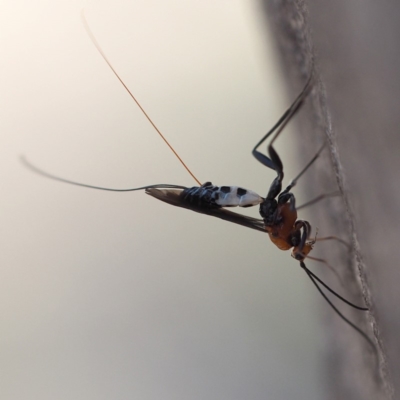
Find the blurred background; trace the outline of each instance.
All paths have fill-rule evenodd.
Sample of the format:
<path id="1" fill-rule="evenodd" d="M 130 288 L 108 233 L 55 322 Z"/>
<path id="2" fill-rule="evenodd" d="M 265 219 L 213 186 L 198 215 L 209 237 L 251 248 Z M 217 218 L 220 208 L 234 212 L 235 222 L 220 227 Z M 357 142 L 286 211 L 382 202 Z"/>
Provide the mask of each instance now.
<path id="1" fill-rule="evenodd" d="M 0 336 L 1 390 L 3 399 L 243 399 L 306 399 L 323 397 L 324 376 L 319 360 L 326 350 L 316 315 L 321 299 L 288 252 L 280 252 L 261 233 L 158 202 L 143 193 L 112 193 L 76 187 L 45 179 L 24 168 L 17 158 L 23 154 L 38 167 L 65 178 L 94 185 L 121 188 L 167 183 L 191 186 L 195 184 L 137 108 L 98 53 L 85 31 L 79 15 L 83 7 L 90 27 L 118 73 L 200 181 L 210 180 L 217 185 L 239 185 L 264 195 L 275 175 L 252 158 L 251 148 L 276 121 L 293 99 L 286 95 L 277 57 L 272 47 L 259 2 L 242 0 L 189 2 L 152 0 L 80 1 L 4 1 L 0 18 L 2 56 L 0 106 L 1 168 Z M 299 171 L 291 124 L 276 144 L 289 180 Z M 308 198 L 297 192 L 299 203 Z M 245 212 L 258 217 L 256 208 Z"/>

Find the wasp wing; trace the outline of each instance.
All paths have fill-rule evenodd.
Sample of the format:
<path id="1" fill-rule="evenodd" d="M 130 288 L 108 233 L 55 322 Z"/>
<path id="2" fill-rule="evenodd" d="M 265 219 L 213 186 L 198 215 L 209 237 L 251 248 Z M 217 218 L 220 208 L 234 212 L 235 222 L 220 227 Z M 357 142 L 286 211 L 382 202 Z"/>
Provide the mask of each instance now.
<path id="1" fill-rule="evenodd" d="M 263 220 L 246 216 L 221 208 L 206 208 L 184 202 L 181 197 L 182 190 L 158 189 L 150 188 L 146 189 L 146 193 L 157 199 L 177 207 L 185 208 L 193 211 L 215 217 L 237 224 L 253 229 L 266 233 Z"/>

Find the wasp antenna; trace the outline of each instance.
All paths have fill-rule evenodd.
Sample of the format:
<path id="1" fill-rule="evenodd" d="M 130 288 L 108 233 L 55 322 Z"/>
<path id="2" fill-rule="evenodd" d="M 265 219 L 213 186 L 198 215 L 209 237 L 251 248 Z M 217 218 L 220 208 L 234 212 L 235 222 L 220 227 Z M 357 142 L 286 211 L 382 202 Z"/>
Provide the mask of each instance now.
<path id="1" fill-rule="evenodd" d="M 73 181 L 54 175 L 40 169 L 28 161 L 24 156 L 20 156 L 20 160 L 25 167 L 38 174 L 47 178 L 66 183 L 73 185 L 95 189 L 109 191 L 122 192 L 126 192 L 144 190 L 153 188 L 160 189 L 186 189 L 186 187 L 184 186 L 169 184 L 158 184 L 143 186 L 144 187 L 122 189 L 108 188 L 91 185 Z"/>
<path id="2" fill-rule="evenodd" d="M 327 285 L 319 278 L 312 272 L 308 269 L 304 263 L 305 262 L 300 262 L 301 266 L 305 271 L 308 275 L 317 281 L 329 291 L 334 295 L 345 303 L 356 309 L 363 311 L 368 311 L 369 309 L 365 307 L 361 307 L 354 304 L 347 300 L 341 296 Z"/>
<path id="3" fill-rule="evenodd" d="M 376 356 L 378 358 L 376 346 L 375 345 L 369 337 L 359 328 L 344 316 L 329 299 L 322 290 L 314 279 L 313 275 L 308 269 L 303 267 L 308 276 L 319 292 L 331 307 L 344 321 L 361 335 L 368 343 L 372 348 Z"/>
<path id="4" fill-rule="evenodd" d="M 315 257 L 307 255 L 306 257 L 307 259 L 319 262 L 325 264 L 329 269 L 335 276 L 343 288 L 344 287 L 345 287 L 344 283 L 342 279 L 335 268 L 328 263 L 325 259 Z"/>
<path id="5" fill-rule="evenodd" d="M 168 141 L 157 127 L 150 117 L 143 108 L 139 102 L 126 85 L 122 79 L 118 74 L 108 59 L 100 46 L 97 41 L 89 26 L 85 17 L 84 10 L 82 8 L 81 15 L 82 20 L 86 31 L 92 42 L 104 60 L 125 89 L 137 105 L 147 119 L 159 135 L 164 141 L 176 157 L 187 171 L 197 183 L 201 186 L 200 182 L 188 167 Z"/>

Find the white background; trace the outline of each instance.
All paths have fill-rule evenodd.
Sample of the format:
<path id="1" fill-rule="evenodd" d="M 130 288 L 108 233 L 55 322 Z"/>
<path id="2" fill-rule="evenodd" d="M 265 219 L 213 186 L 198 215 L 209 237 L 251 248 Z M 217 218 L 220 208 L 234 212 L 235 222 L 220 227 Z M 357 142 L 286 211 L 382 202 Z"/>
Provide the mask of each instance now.
<path id="1" fill-rule="evenodd" d="M 256 2 L 235 0 L 194 2 L 149 0 L 90 1 L 4 1 L 0 18 L 1 63 L 0 68 L 1 201 L 0 330 L 1 399 L 217 399 L 309 399 L 322 397 L 323 372 L 318 362 L 324 351 L 314 304 L 322 300 L 288 252 L 279 252 L 262 233 L 164 204 L 142 193 L 112 193 L 80 188 L 45 179 L 24 168 L 17 159 L 23 153 L 37 166 L 63 177 L 95 185 L 120 188 L 159 183 L 195 185 L 128 96 L 91 43 L 80 20 L 80 11 L 84 6 L 88 23 L 117 71 L 199 179 L 221 185 L 240 185 L 264 195 L 275 175 L 253 159 L 250 150 L 293 100 L 285 97 L 276 55 L 269 46 L 261 12 Z M 276 144 L 284 162 L 287 179 L 294 176 L 300 165 L 288 162 L 294 152 L 289 129 Z M 249 213 L 257 217 L 257 207 Z"/>

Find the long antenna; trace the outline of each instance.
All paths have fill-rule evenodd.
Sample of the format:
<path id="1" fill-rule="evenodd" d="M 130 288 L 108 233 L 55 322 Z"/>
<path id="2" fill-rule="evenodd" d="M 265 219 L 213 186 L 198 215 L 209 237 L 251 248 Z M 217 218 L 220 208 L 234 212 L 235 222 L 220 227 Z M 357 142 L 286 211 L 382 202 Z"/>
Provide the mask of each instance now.
<path id="1" fill-rule="evenodd" d="M 300 262 L 300 266 L 303 268 L 307 275 L 315 286 L 319 292 L 331 307 L 344 321 L 361 335 L 368 343 L 372 348 L 377 357 L 377 352 L 375 344 L 372 341 L 364 332 L 344 316 L 329 299 L 319 286 L 315 279 L 316 279 L 333 293 L 337 296 L 342 300 L 354 307 L 363 310 L 369 310 L 367 309 L 358 307 L 353 305 L 346 301 L 335 293 L 330 289 L 319 279 L 305 266 L 304 262 Z"/>
<path id="2" fill-rule="evenodd" d="M 301 262 L 301 267 L 305 270 L 308 275 L 318 282 L 334 295 L 345 303 L 354 308 L 363 311 L 367 311 L 370 310 L 366 307 L 361 307 L 354 304 L 347 300 L 341 296 L 327 285 L 319 278 L 313 273 L 305 266 L 304 262 Z"/>
<path id="3" fill-rule="evenodd" d="M 201 183 L 191 171 L 175 150 L 172 146 L 167 140 L 149 116 L 135 97 L 131 92 L 122 79 L 118 74 L 106 56 L 98 43 L 87 22 L 84 13 L 84 9 L 82 9 L 81 16 L 85 29 L 88 35 L 98 51 L 109 67 L 131 97 L 137 105 L 147 119 L 177 158 L 183 166 L 196 182 L 201 186 Z"/>

